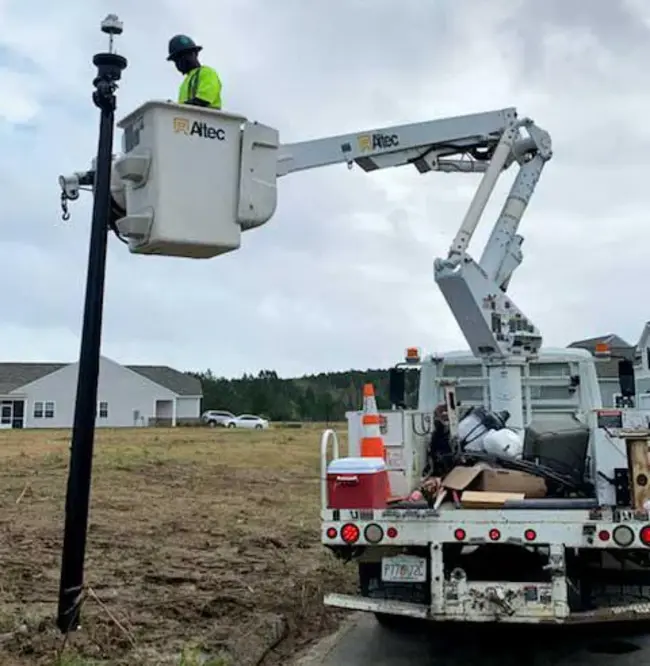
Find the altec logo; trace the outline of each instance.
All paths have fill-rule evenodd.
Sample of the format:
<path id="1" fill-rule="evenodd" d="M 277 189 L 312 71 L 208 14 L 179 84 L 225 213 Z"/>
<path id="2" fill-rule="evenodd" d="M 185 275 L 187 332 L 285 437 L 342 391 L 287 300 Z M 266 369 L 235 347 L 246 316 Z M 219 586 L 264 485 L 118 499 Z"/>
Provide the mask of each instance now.
<path id="1" fill-rule="evenodd" d="M 204 122 L 195 121 L 191 122 L 185 118 L 177 117 L 173 119 L 173 132 L 180 133 L 190 136 L 197 136 L 201 138 L 213 140 L 224 141 L 226 137 L 223 129 L 212 126 Z"/>
<path id="2" fill-rule="evenodd" d="M 366 134 L 358 137 L 358 146 L 360 151 L 371 151 L 391 148 L 399 146 L 399 136 L 395 134 L 372 133 L 374 134 Z"/>

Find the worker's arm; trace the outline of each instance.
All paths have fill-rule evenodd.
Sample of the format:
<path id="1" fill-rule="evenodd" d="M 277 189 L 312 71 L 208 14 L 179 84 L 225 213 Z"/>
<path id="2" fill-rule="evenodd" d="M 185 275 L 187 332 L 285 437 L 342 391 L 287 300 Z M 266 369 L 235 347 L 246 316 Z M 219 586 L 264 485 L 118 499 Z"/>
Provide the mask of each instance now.
<path id="1" fill-rule="evenodd" d="M 210 67 L 202 66 L 195 73 L 189 83 L 188 98 L 185 104 L 221 109 L 221 81 L 216 71 Z"/>

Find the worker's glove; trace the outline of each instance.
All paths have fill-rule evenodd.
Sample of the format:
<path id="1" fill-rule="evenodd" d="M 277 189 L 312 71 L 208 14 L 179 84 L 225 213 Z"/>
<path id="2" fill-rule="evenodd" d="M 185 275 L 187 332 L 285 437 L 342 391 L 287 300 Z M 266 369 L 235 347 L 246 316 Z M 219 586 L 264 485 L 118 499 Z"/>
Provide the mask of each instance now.
<path id="1" fill-rule="evenodd" d="M 440 477 L 429 477 L 422 482 L 420 489 L 424 498 L 428 500 L 435 497 L 439 490 L 440 490 L 442 481 Z"/>

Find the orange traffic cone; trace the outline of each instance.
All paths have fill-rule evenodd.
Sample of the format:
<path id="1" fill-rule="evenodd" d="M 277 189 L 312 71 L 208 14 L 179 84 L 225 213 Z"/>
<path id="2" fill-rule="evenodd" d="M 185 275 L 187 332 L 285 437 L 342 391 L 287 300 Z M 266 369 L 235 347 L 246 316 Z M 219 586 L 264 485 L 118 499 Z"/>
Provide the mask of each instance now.
<path id="1" fill-rule="evenodd" d="M 386 451 L 380 427 L 381 418 L 378 412 L 373 384 L 368 383 L 364 385 L 363 394 L 362 435 L 360 446 L 360 452 L 362 457 L 374 457 L 386 460 Z M 386 472 L 387 485 L 386 489 L 387 499 L 391 497 L 390 483 L 388 480 L 388 473 Z"/>
<path id="2" fill-rule="evenodd" d="M 373 385 L 370 383 L 364 384 L 363 395 L 362 436 L 360 445 L 361 457 L 374 457 L 385 458 L 385 448 L 380 428 L 380 417 L 377 408 Z"/>

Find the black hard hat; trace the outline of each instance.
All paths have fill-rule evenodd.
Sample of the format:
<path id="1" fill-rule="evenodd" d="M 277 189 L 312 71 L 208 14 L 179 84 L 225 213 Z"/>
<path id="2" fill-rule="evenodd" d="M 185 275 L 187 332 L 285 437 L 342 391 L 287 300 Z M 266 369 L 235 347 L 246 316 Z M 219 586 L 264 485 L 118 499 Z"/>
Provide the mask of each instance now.
<path id="1" fill-rule="evenodd" d="M 195 43 L 193 39 L 185 35 L 176 35 L 169 40 L 168 51 L 169 54 L 167 60 L 173 60 L 182 54 L 191 51 L 198 52 L 203 48 Z"/>

